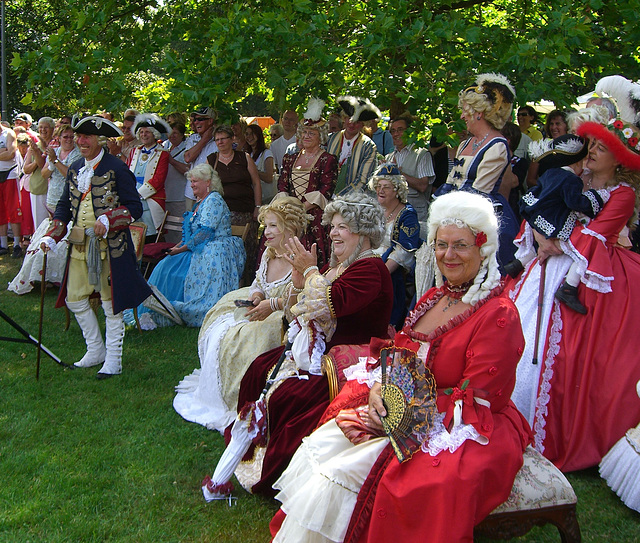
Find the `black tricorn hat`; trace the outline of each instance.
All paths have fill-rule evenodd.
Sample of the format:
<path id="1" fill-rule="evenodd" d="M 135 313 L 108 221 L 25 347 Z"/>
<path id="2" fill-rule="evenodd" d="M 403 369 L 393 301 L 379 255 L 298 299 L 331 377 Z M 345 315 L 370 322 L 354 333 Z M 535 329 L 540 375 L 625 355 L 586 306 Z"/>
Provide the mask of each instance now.
<path id="1" fill-rule="evenodd" d="M 112 122 L 102 117 L 96 116 L 87 116 L 83 118 L 79 118 L 75 114 L 70 125 L 76 134 L 95 135 L 107 137 L 115 137 L 122 136 L 123 132 Z"/>
<path id="2" fill-rule="evenodd" d="M 547 139 L 530 143 L 529 148 L 530 153 L 535 161 L 539 163 L 539 169 L 538 174 L 541 175 L 548 169 L 566 166 L 579 162 L 586 157 L 588 150 L 588 142 L 576 135 L 568 134 L 554 139 Z"/>
<path id="3" fill-rule="evenodd" d="M 380 111 L 370 100 L 351 96 L 339 96 L 337 101 L 343 110 L 350 118 L 352 122 L 367 121 L 381 118 L 382 114 Z"/>

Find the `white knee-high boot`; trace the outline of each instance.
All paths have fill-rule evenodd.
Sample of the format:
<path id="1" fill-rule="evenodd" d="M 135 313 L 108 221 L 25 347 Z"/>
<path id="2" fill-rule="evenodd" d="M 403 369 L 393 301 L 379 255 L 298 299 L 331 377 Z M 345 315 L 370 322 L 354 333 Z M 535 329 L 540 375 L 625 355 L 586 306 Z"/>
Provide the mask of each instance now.
<path id="1" fill-rule="evenodd" d="M 106 349 L 101 334 L 97 318 L 94 311 L 90 307 L 89 299 L 87 298 L 77 302 L 66 301 L 66 305 L 73 313 L 80 327 L 87 346 L 87 351 L 83 358 L 73 365 L 77 367 L 87 368 L 101 364 L 105 361 Z"/>
<path id="2" fill-rule="evenodd" d="M 121 373 L 122 369 L 122 364 L 121 366 L 123 341 L 125 333 L 125 327 L 122 312 L 113 314 L 112 301 L 102 301 L 102 305 L 106 319 L 106 356 L 104 364 L 96 376 L 100 379 L 104 379 Z"/>

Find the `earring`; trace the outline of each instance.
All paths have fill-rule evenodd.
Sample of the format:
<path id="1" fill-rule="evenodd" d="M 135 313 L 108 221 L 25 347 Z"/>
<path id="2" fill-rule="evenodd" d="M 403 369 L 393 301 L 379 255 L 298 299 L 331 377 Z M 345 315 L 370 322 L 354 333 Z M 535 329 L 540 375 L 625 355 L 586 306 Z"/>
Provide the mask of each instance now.
<path id="1" fill-rule="evenodd" d="M 478 121 L 481 120 L 481 115 L 478 115 L 476 118 Z"/>

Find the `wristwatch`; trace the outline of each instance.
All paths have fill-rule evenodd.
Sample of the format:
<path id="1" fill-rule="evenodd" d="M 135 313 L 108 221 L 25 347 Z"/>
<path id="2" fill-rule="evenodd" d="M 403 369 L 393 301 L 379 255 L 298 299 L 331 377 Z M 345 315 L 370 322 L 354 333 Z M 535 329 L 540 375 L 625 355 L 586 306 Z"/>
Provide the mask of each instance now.
<path id="1" fill-rule="evenodd" d="M 54 165 L 60 162 L 59 159 L 57 159 L 53 161 L 53 163 Z"/>

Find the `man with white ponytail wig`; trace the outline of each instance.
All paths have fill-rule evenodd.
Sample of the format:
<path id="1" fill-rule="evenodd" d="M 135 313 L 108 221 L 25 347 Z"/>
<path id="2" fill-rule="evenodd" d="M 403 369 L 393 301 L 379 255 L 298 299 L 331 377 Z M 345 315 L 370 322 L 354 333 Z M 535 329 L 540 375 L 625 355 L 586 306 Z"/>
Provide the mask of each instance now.
<path id="1" fill-rule="evenodd" d="M 139 114 L 135 119 L 132 130 L 136 137 L 143 144 L 133 150 L 127 162 L 128 166 L 135 176 L 138 190 L 143 204 L 143 215 L 141 220 L 147 225 L 147 235 L 155 235 L 164 217 L 166 196 L 165 185 L 169 163 L 169 153 L 158 142 L 163 135 L 168 135 L 171 131 L 170 126 L 156 114 Z"/>

